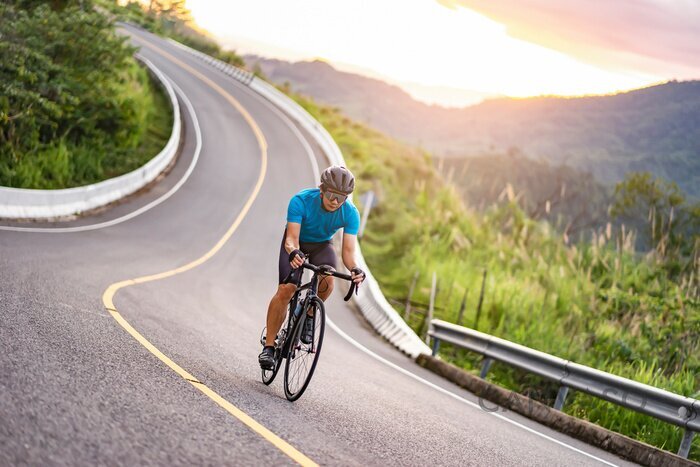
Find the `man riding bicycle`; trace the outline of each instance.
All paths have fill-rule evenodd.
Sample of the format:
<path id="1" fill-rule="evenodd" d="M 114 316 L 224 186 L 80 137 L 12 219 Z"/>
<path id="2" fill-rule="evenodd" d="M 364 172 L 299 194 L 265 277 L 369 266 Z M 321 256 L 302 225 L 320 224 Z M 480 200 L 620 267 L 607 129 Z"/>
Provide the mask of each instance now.
<path id="1" fill-rule="evenodd" d="M 305 189 L 294 195 L 289 202 L 287 214 L 287 224 L 281 244 L 279 260 L 279 283 L 277 291 L 270 302 L 267 314 L 267 328 L 264 348 L 258 359 L 261 368 L 268 370 L 274 368 L 274 345 L 276 336 L 285 318 L 287 306 L 296 291 L 298 275 L 302 273 L 301 266 L 308 255 L 310 263 L 317 266 L 326 265 L 336 268 L 336 255 L 331 244 L 332 236 L 343 227 L 342 259 L 345 266 L 350 270 L 353 281 L 358 285 L 365 279 L 365 274 L 355 263 L 354 256 L 357 234 L 359 229 L 360 217 L 357 209 L 347 198 L 354 190 L 355 180 L 353 175 L 347 168 L 340 166 L 331 166 L 322 173 L 319 188 Z M 318 296 L 325 302 L 334 288 L 333 277 L 325 276 L 319 281 Z M 309 343 L 313 338 L 313 319 L 307 319 L 301 337 L 302 342 Z"/>

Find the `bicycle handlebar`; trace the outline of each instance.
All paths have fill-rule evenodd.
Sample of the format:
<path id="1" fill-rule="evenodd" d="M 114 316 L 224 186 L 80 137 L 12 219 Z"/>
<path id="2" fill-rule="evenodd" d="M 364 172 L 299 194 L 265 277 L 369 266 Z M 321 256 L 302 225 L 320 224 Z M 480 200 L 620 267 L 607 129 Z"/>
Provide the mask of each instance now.
<path id="1" fill-rule="evenodd" d="M 316 266 L 310 263 L 306 262 L 299 266 L 304 269 L 308 269 L 319 274 L 337 277 L 347 280 L 352 280 L 352 276 L 337 271 L 333 268 L 326 265 Z"/>
<path id="2" fill-rule="evenodd" d="M 316 266 L 307 262 L 305 262 L 299 267 L 303 269 L 308 269 L 317 274 L 336 277 L 346 280 L 351 281 L 351 286 L 348 292 L 344 298 L 344 301 L 349 301 L 353 293 L 357 293 L 358 285 L 352 280 L 352 276 L 350 275 L 339 272 L 330 266 L 326 265 Z M 284 281 L 286 282 L 291 277 L 295 270 L 292 270 Z"/>

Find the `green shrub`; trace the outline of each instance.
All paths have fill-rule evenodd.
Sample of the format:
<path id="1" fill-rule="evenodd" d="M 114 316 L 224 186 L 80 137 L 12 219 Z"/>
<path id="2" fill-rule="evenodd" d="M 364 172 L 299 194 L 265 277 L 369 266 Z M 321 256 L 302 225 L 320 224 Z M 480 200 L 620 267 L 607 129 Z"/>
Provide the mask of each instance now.
<path id="1" fill-rule="evenodd" d="M 25 188 L 53 189 L 83 185 L 127 172 L 143 164 L 160 150 L 168 139 L 172 112 L 159 87 L 153 85 L 146 71 L 135 62 L 132 56 L 134 49 L 126 44 L 126 39 L 116 34 L 112 25 L 103 15 L 93 10 L 91 1 L 46 4 L 42 2 L 19 2 L 20 8 L 12 2 L 0 5 L 0 124 L 0 185 Z"/>

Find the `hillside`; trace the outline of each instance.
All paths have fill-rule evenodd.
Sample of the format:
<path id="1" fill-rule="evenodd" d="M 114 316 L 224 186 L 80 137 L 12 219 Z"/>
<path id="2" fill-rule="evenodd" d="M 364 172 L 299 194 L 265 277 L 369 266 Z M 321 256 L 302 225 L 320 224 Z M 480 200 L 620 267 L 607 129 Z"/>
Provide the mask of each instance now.
<path id="1" fill-rule="evenodd" d="M 247 57 L 249 66 L 256 63 L 268 78 L 279 84 L 287 82 L 297 91 L 339 108 L 351 117 L 364 122 L 402 141 L 420 145 L 442 156 L 459 157 L 505 152 L 516 146 L 524 155 L 557 165 L 562 163 L 590 172 L 600 181 L 610 183 L 620 181 L 626 173 L 633 171 L 647 171 L 674 181 L 691 196 L 700 197 L 700 81 L 672 82 L 615 95 L 577 98 L 543 97 L 523 99 L 498 98 L 462 109 L 450 109 L 418 102 L 400 88 L 369 78 L 336 70 L 326 63 L 317 61 L 296 63 Z"/>
<path id="2" fill-rule="evenodd" d="M 569 98 L 500 99 L 486 102 L 455 113 L 452 119 L 443 123 L 431 136 L 435 149 L 442 153 L 463 154 L 477 154 L 486 150 L 501 151 L 513 146 L 519 148 L 527 155 L 557 164 L 562 163 L 591 172 L 598 179 L 604 182 L 618 182 L 630 171 L 648 171 L 678 183 L 683 190 L 696 197 L 700 195 L 700 81 L 678 83 L 674 82 L 612 96 Z"/>
<path id="3" fill-rule="evenodd" d="M 597 181 L 589 172 L 583 172 L 567 166 L 552 166 L 546 162 L 532 160 L 515 151 L 504 154 L 494 154 L 465 158 L 441 158 L 436 160 L 437 169 L 448 180 L 454 183 L 467 205 L 482 213 L 496 205 L 503 205 L 515 200 L 531 220 L 546 220 L 569 239 L 576 241 L 589 236 L 591 232 L 602 227 L 612 220 L 608 214 L 609 207 L 613 202 L 613 190 Z"/>

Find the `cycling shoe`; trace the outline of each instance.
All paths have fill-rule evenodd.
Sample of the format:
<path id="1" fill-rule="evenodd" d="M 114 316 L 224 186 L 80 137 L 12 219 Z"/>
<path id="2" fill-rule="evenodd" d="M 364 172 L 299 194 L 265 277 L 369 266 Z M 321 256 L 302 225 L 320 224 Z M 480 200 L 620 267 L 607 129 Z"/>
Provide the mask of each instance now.
<path id="1" fill-rule="evenodd" d="M 274 351 L 274 347 L 266 346 L 263 350 L 259 355 L 258 360 L 261 368 L 265 370 L 273 370 L 275 364 Z"/>

